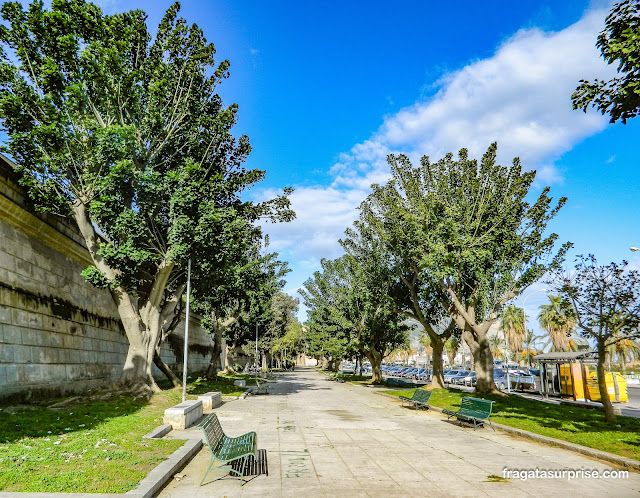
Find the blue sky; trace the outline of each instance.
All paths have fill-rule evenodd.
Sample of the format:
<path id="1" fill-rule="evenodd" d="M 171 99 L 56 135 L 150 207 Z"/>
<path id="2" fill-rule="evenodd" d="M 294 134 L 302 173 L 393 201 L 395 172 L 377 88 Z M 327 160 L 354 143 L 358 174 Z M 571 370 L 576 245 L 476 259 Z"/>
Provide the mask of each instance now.
<path id="1" fill-rule="evenodd" d="M 319 258 L 339 256 L 338 237 L 357 216 L 356 206 L 365 198 L 370 184 L 387 180 L 386 153 L 403 151 L 416 160 L 424 153 L 438 160 L 444 153 L 466 147 L 477 157 L 497 139 L 502 162 L 519 155 L 526 169 L 538 169 L 537 189 L 550 184 L 554 196 L 568 196 L 568 203 L 551 225 L 552 230 L 575 244 L 574 254 L 594 253 L 601 262 L 626 259 L 640 268 L 640 255 L 629 252 L 629 246 L 640 246 L 640 183 L 638 179 L 640 118 L 625 125 L 612 125 L 596 112 L 571 111 L 570 95 L 580 79 L 610 78 L 616 70 L 603 62 L 594 44 L 611 4 L 568 0 L 552 2 L 401 2 L 199 1 L 183 1 L 181 14 L 190 22 L 197 22 L 217 48 L 219 57 L 231 60 L 231 76 L 219 89 L 226 103 L 239 103 L 239 121 L 235 132 L 249 135 L 254 149 L 246 165 L 267 170 L 267 180 L 250 195 L 262 199 L 289 185 L 296 189 L 291 199 L 299 218 L 294 223 L 267 226 L 272 246 L 293 268 L 285 290 L 292 294 L 319 266 Z M 110 0 L 99 2 L 107 12 L 139 7 L 147 11 L 154 27 L 171 1 Z M 527 316 L 537 315 L 537 306 L 546 300 L 542 292 L 527 299 Z M 524 296 L 543 287 L 542 283 L 525 291 Z"/>

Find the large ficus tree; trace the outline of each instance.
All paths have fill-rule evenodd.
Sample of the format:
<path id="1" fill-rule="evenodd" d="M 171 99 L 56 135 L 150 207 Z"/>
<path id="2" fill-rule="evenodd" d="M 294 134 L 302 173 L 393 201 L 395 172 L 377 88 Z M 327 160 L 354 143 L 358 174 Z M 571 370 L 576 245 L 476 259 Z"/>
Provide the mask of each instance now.
<path id="1" fill-rule="evenodd" d="M 429 197 L 432 208 L 436 214 L 430 231 L 431 249 L 422 262 L 438 284 L 440 301 L 462 331 L 462 337 L 471 349 L 477 373 L 476 391 L 484 392 L 494 389 L 493 364 L 488 333 L 504 305 L 549 271 L 559 266 L 571 244 L 567 243 L 554 250 L 558 235 L 547 231 L 548 224 L 566 202 L 566 198 L 561 198 L 555 204 L 547 186 L 531 203 L 527 198 L 536 175 L 536 171 L 523 171 L 517 157 L 509 167 L 498 164 L 496 160 L 497 145 L 493 143 L 479 162 L 468 157 L 467 151 L 462 148 L 456 161 L 450 153 L 436 163 L 432 163 L 425 157 L 420 168 L 430 193 Z"/>
<path id="2" fill-rule="evenodd" d="M 532 203 L 526 200 L 535 177 L 535 171 L 524 172 L 516 158 L 511 166 L 502 166 L 496 163 L 496 144 L 492 144 L 479 162 L 468 157 L 467 149 L 462 149 L 457 160 L 450 154 L 433 164 L 425 155 L 419 167 L 414 168 L 406 156 L 389 156 L 393 179 L 384 187 L 375 186 L 366 204 L 365 219 L 375 227 L 400 265 L 401 279 L 410 293 L 416 317 L 428 295 L 448 314 L 472 352 L 477 373 L 477 392 L 494 390 L 492 357 L 488 333 L 503 306 L 525 288 L 561 262 L 569 244 L 554 252 L 557 234 L 546 234 L 547 225 L 566 201 L 563 197 L 554 205 L 546 187 Z M 432 344 L 438 344 L 443 338 L 430 333 Z M 434 349 L 434 377 L 437 362 Z"/>
<path id="3" fill-rule="evenodd" d="M 200 278 L 193 283 L 194 295 L 194 309 L 200 313 L 204 329 L 208 331 L 213 341 L 213 349 L 209 366 L 206 374 L 208 378 L 215 379 L 219 370 L 233 366 L 229 363 L 230 355 L 226 355 L 227 365 L 220 364 L 223 341 L 232 350 L 244 344 L 255 335 L 246 333 L 246 329 L 266 320 L 272 298 L 284 285 L 283 277 L 289 271 L 286 264 L 277 259 L 277 253 L 261 254 L 262 246 L 255 243 L 247 236 L 236 240 L 234 246 L 238 251 L 225 255 L 230 259 L 222 266 L 214 259 L 201 258 L 201 264 L 207 266 L 200 273 Z"/>
<path id="4" fill-rule="evenodd" d="M 389 159 L 393 178 L 383 186 L 373 184 L 373 191 L 360 206 L 360 219 L 347 231 L 348 241 L 360 241 L 355 247 L 375 246 L 378 253 L 373 259 L 381 264 L 379 271 L 385 270 L 386 291 L 392 301 L 392 308 L 397 314 L 414 319 L 422 325 L 433 349 L 431 388 L 445 388 L 443 372 L 443 354 L 447 340 L 458 331 L 456 324 L 450 319 L 439 301 L 439 288 L 427 269 L 420 263 L 431 249 L 430 240 L 425 232 L 429 231 L 433 213 L 426 197 L 427 191 L 422 189 L 419 171 L 413 169 L 405 157 Z"/>
<path id="5" fill-rule="evenodd" d="M 37 0 L 24 9 L 16 2 L 2 5 L 0 84 L 0 120 L 8 138 L 3 150 L 13 157 L 36 208 L 74 218 L 94 263 L 84 273 L 88 281 L 111 290 L 130 345 L 122 376 L 123 384 L 156 386 L 151 374 L 152 359 L 164 325 L 169 321 L 184 289 L 186 261 L 193 254 L 211 254 L 227 235 L 221 228 L 229 224 L 251 222 L 262 216 L 291 217 L 286 195 L 260 205 L 241 201 L 240 193 L 263 178 L 264 172 L 241 167 L 251 147 L 245 135 L 236 140 L 230 133 L 236 121 L 237 106 L 224 107 L 215 87 L 228 75 L 229 61 L 216 62 L 214 45 L 207 42 L 201 30 L 178 17 L 179 3 L 168 8 L 153 39 L 146 25 L 146 15 L 140 10 L 105 16 L 97 6 L 82 0 L 54 0 L 49 11 Z"/>

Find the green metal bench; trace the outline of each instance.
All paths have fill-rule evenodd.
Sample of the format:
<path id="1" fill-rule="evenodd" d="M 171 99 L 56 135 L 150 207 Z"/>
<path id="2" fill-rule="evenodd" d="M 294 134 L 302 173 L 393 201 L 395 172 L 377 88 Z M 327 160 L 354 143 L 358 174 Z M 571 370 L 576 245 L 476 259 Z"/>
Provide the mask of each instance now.
<path id="1" fill-rule="evenodd" d="M 493 401 L 469 397 L 463 397 L 459 410 L 455 411 L 444 409 L 443 411 L 448 417 L 448 421 L 451 417 L 455 417 L 460 421 L 473 422 L 475 431 L 477 426 L 485 424 L 483 423 L 488 421 L 494 431 L 496 431 L 489 419 L 492 412 Z"/>
<path id="2" fill-rule="evenodd" d="M 244 469 L 249 457 L 257 458 L 257 436 L 255 432 L 250 432 L 238 437 L 233 438 L 226 436 L 215 413 L 210 413 L 199 426 L 203 429 L 205 441 L 207 444 L 211 453 L 211 460 L 208 468 L 200 484 L 201 487 L 216 460 L 222 464 L 214 468 L 220 468 L 226 466 L 231 467 L 228 472 L 237 474 L 241 480 L 241 485 L 244 485 Z M 232 467 L 232 463 L 242 459 L 241 465 Z"/>
<path id="3" fill-rule="evenodd" d="M 402 407 L 405 401 L 411 403 L 416 408 L 424 407 L 429 409 L 429 402 L 432 392 L 420 389 L 416 389 L 412 397 L 411 398 L 400 396 L 400 398 L 402 401 Z"/>

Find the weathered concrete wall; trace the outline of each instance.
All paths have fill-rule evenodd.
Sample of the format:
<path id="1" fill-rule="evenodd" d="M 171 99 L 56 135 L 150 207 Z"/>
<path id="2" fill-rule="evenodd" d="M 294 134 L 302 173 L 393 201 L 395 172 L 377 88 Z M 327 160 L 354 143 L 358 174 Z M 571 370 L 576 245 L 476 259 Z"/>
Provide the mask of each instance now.
<path id="1" fill-rule="evenodd" d="M 35 212 L 26 206 L 24 194 L 8 161 L 0 155 L 0 397 L 18 392 L 40 390 L 55 392 L 75 391 L 118 379 L 126 356 L 128 344 L 110 294 L 87 283 L 80 273 L 91 261 L 81 238 L 71 222 L 62 218 Z M 209 362 L 210 339 L 199 326 L 199 321 L 196 316 L 190 323 L 190 371 L 197 372 L 205 369 Z M 180 325 L 169 344 L 163 346 L 161 357 L 175 371 L 182 371 L 182 352 L 184 324 Z"/>

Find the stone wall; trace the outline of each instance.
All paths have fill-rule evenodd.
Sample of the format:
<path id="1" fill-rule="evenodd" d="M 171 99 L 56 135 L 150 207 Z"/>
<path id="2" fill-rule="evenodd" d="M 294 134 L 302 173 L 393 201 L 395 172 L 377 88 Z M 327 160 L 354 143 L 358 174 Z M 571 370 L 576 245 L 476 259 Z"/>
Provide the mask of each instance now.
<path id="1" fill-rule="evenodd" d="M 69 220 L 48 214 L 37 213 L 29 207 L 9 161 L 0 154 L 0 397 L 18 393 L 44 391 L 53 394 L 77 391 L 118 379 L 127 353 L 128 343 L 111 296 L 108 291 L 97 289 L 85 281 L 80 272 L 90 263 L 89 255 L 77 229 Z M 193 373 L 205 370 L 209 362 L 210 339 L 200 327 L 198 317 L 193 317 L 190 324 L 190 348 L 189 371 Z M 182 370 L 183 322 L 171 336 L 171 341 L 163 346 L 161 357 L 177 373 Z M 154 368 L 156 376 L 163 375 Z"/>

